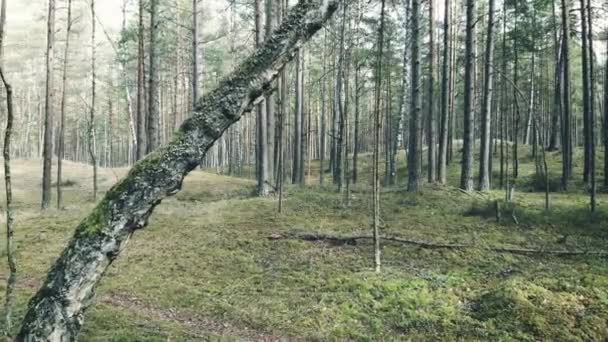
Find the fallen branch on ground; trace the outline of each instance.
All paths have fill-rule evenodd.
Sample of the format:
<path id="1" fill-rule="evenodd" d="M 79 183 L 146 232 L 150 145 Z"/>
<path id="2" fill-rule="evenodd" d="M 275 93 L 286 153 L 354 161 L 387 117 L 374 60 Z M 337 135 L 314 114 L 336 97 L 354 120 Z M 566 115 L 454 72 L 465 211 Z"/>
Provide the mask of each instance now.
<path id="1" fill-rule="evenodd" d="M 499 253 L 523 255 L 543 255 L 560 256 L 564 257 L 569 256 L 591 256 L 603 258 L 608 258 L 608 252 L 596 251 L 568 250 L 552 250 L 538 249 L 518 248 L 496 247 L 486 247 L 469 244 L 458 244 L 438 243 L 427 241 L 412 240 L 400 237 L 390 236 L 383 236 L 381 241 L 386 241 L 415 246 L 420 248 L 431 249 L 448 249 L 452 250 L 471 249 L 479 249 Z M 316 241 L 328 242 L 335 245 L 356 245 L 358 240 L 371 240 L 374 238 L 370 235 L 356 235 L 348 236 L 332 235 L 317 233 L 302 233 L 300 234 L 288 234 L 284 235 L 274 234 L 268 238 L 273 240 L 290 239 L 296 239 L 313 242 Z"/>

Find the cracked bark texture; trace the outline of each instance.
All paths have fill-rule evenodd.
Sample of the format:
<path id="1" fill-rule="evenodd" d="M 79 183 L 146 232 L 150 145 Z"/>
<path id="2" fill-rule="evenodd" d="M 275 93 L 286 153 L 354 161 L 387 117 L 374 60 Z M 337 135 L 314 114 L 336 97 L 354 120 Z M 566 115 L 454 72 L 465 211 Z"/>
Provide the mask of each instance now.
<path id="1" fill-rule="evenodd" d="M 135 165 L 126 177 L 112 187 L 90 215 L 79 224 L 71 241 L 51 269 L 44 284 L 30 302 L 17 341 L 75 341 L 83 322 L 84 312 L 92 303 L 96 287 L 108 267 L 124 248 L 134 231 L 145 227 L 155 207 L 165 198 L 178 192 L 186 175 L 199 165 L 206 152 L 225 130 L 253 108 L 259 99 L 272 89 L 271 85 L 283 66 L 292 59 L 298 48 L 320 29 L 335 11 L 340 0 L 325 1 L 303 0 L 291 10 L 290 14 L 264 45 L 248 58 L 213 91 L 204 96 L 195 106 L 193 115 L 183 123 L 172 142 L 152 153 Z"/>

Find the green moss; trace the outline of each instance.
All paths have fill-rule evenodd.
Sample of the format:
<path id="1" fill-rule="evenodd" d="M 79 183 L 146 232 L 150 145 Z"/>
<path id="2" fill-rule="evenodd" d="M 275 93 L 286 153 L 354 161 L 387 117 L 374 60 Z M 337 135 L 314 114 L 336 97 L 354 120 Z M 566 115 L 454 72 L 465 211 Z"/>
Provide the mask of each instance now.
<path id="1" fill-rule="evenodd" d="M 598 295 L 586 293 L 583 288 L 578 289 L 572 288 L 560 291 L 555 289 L 551 290 L 539 285 L 530 282 L 525 279 L 517 278 L 501 284 L 476 298 L 474 304 L 473 316 L 484 323 L 488 328 L 517 332 L 517 336 L 530 340 L 534 340 L 538 338 L 545 340 L 599 340 L 604 339 L 608 320 L 608 312 L 604 311 L 592 310 Z"/>
<path id="2" fill-rule="evenodd" d="M 452 187 L 426 186 L 420 195 L 408 194 L 399 187 L 385 189 L 381 195 L 382 233 L 420 240 L 475 244 L 480 248 L 463 250 L 433 250 L 382 242 L 382 274 L 373 273 L 371 242 L 359 240 L 356 245 L 342 245 L 286 239 L 272 240 L 268 237 L 296 232 L 314 232 L 349 235 L 370 233 L 369 155 L 360 156 L 360 182 L 353 186 L 351 206 L 344 206 L 342 196 L 334 190 L 328 173 L 325 187 L 318 188 L 319 163 L 313 163 L 308 187 L 285 186 L 283 214 L 277 214 L 276 198 L 263 199 L 247 196 L 255 181 L 195 171 L 185 179 L 182 192 L 157 207 L 146 230 L 138 230 L 123 253 L 108 270 L 98 292 L 99 304 L 86 314 L 83 341 L 200 340 L 207 329 L 212 336 L 217 327 L 204 325 L 193 327 L 190 322 L 218 322 L 235 328 L 225 333 L 237 339 L 251 332 L 268 336 L 308 340 L 372 340 L 519 341 L 556 340 L 587 341 L 608 339 L 608 270 L 606 260 L 589 257 L 565 258 L 500 254 L 487 251 L 486 246 L 606 250 L 608 213 L 604 207 L 594 219 L 588 215 L 587 194 L 580 191 L 552 194 L 552 211 L 544 212 L 543 193 L 516 193 L 515 206 L 519 224 L 496 224 L 490 205 L 505 194 L 499 190 L 486 195 L 464 194 Z M 19 184 L 17 227 L 18 255 L 21 276 L 17 315 L 22 315 L 28 297 L 36 290 L 50 264 L 69 240 L 81 218 L 95 210 L 86 226 L 95 230 L 106 218 L 86 200 L 91 180 L 78 178 L 80 168 L 68 177 L 78 180 L 75 191 L 66 191 L 68 210 L 40 213 L 38 188 L 26 186 L 39 176 L 39 169 L 23 170 L 29 181 Z M 535 169 L 529 158 L 521 163 L 521 178 L 531 175 Z M 451 186 L 458 183 L 459 166 L 455 162 L 450 169 Z M 107 299 L 116 295 L 136 303 L 107 304 Z M 106 178 L 112 179 L 112 170 L 100 169 Z M 608 202 L 608 195 L 599 195 L 600 204 Z M 477 215 L 465 215 L 472 207 L 479 211 Z M 129 180 L 116 186 L 129 187 Z M 5 247 L 0 234 L 0 252 Z M 186 321 L 190 316 L 203 319 Z"/>
<path id="3" fill-rule="evenodd" d="M 77 235 L 87 235 L 89 236 L 98 234 L 103 231 L 104 228 L 107 228 L 110 215 L 109 211 L 110 209 L 108 204 L 109 200 L 105 197 L 100 203 L 96 205 L 92 212 L 80 223 L 77 229 Z"/>

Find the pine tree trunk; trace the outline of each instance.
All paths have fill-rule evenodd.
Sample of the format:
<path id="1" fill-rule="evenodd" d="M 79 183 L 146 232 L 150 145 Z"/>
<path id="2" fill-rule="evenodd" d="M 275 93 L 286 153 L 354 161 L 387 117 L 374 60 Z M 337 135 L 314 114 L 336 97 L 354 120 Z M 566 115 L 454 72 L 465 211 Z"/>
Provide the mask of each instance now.
<path id="1" fill-rule="evenodd" d="M 342 15 L 340 21 L 340 29 L 339 42 L 338 59 L 335 77 L 334 107 L 334 111 L 337 123 L 337 130 L 335 138 L 335 166 L 333 182 L 337 187 L 339 192 L 342 190 L 343 180 L 343 156 L 344 126 L 343 95 L 344 58 L 345 50 L 344 46 L 345 42 L 346 10 L 346 6 L 343 6 Z"/>
<path id="2" fill-rule="evenodd" d="M 55 33 L 55 0 L 49 0 L 48 4 L 47 40 L 46 71 L 46 83 L 45 104 L 44 127 L 43 150 L 43 169 L 42 192 L 42 210 L 46 209 L 50 206 L 51 198 L 51 179 L 52 167 L 53 145 L 54 95 L 54 55 Z"/>
<path id="3" fill-rule="evenodd" d="M 420 8 L 419 0 L 412 0 L 411 17 L 410 21 L 411 25 L 410 29 L 411 37 L 411 80 L 410 87 L 411 91 L 410 106 L 410 123 L 408 153 L 408 192 L 419 192 L 420 190 L 420 140 L 420 91 L 419 87 L 420 65 L 420 51 L 419 47 L 420 41 L 420 30 L 419 26 Z"/>
<path id="4" fill-rule="evenodd" d="M 603 118 L 603 134 L 604 156 L 604 188 L 608 188 L 608 57 L 605 62 L 604 77 L 604 92 L 603 111 L 604 109 Z M 608 56 L 608 45 L 607 43 L 606 55 Z"/>
<path id="5" fill-rule="evenodd" d="M 90 5 L 92 21 L 91 42 L 91 57 L 92 87 L 88 134 L 89 141 L 88 147 L 89 155 L 93 168 L 93 194 L 92 199 L 94 203 L 97 199 L 98 185 L 97 178 L 98 164 L 95 143 L 95 117 L 96 95 L 96 40 L 95 35 L 96 31 L 95 10 L 95 0 L 91 0 Z"/>
<path id="6" fill-rule="evenodd" d="M 474 100 L 475 96 L 474 79 L 474 65 L 475 53 L 474 44 L 475 24 L 476 20 L 475 15 L 475 0 L 466 0 L 466 40 L 464 86 L 464 126 L 463 147 L 462 166 L 460 188 L 466 191 L 473 191 L 473 161 L 474 153 L 473 149 L 474 143 L 474 126 L 473 122 L 474 116 Z"/>
<path id="7" fill-rule="evenodd" d="M 580 0 L 581 32 L 582 55 L 581 53 L 582 76 L 583 102 L 583 128 L 584 150 L 584 160 L 583 179 L 586 183 L 590 181 L 590 121 L 591 110 L 590 105 L 592 100 L 590 97 L 590 63 L 589 44 L 588 27 L 586 4 L 586 0 Z"/>
<path id="8" fill-rule="evenodd" d="M 192 0 L 192 72 L 192 109 L 196 107 L 197 102 L 201 97 L 202 77 L 203 73 L 202 66 L 203 57 L 201 52 L 202 42 L 199 41 L 200 31 L 199 17 L 200 13 L 199 0 Z"/>
<path id="9" fill-rule="evenodd" d="M 57 172 L 57 181 L 56 185 L 57 191 L 57 208 L 61 209 L 63 205 L 62 178 L 63 165 L 63 160 L 65 156 L 65 120 L 67 79 L 67 71 L 69 58 L 70 38 L 72 26 L 72 0 L 68 0 L 67 9 L 67 23 L 66 38 L 64 52 L 63 68 L 62 91 L 60 114 L 59 141 L 58 151 Z"/>
<path id="10" fill-rule="evenodd" d="M 325 165 L 326 143 L 326 83 L 325 79 L 321 79 L 321 105 L 320 112 L 321 110 L 320 127 L 320 158 L 319 183 L 322 187 L 324 185 Z M 327 65 L 326 57 L 327 45 L 327 35 L 325 32 L 323 39 L 322 61 L 322 65 L 323 75 L 327 74 L 326 73 Z"/>
<path id="11" fill-rule="evenodd" d="M 595 98 L 595 87 L 594 58 L 595 56 L 593 46 L 593 14 L 591 8 L 591 0 L 587 0 L 586 5 L 587 31 L 589 66 L 588 72 L 589 96 L 588 131 L 588 136 L 587 140 L 589 152 L 589 163 L 588 168 L 589 168 L 590 202 L 591 213 L 595 213 L 597 205 L 596 193 L 597 191 L 595 164 Z"/>
<path id="12" fill-rule="evenodd" d="M 275 116 L 276 102 L 274 93 L 269 93 L 265 99 L 266 109 L 266 141 L 268 178 L 268 182 L 271 184 L 273 180 L 275 165 L 277 162 L 274 150 L 277 143 L 275 140 L 276 120 Z M 276 10 L 274 4 L 274 0 L 265 0 L 265 14 L 266 18 L 265 29 L 265 37 L 270 37 L 277 21 Z"/>
<path id="13" fill-rule="evenodd" d="M 373 163 L 373 230 L 374 252 L 374 260 L 375 270 L 378 274 L 381 269 L 381 261 L 380 238 L 379 230 L 380 228 L 380 186 L 379 173 L 380 141 L 381 117 L 380 113 L 381 97 L 382 72 L 383 56 L 384 35 L 385 15 L 385 1 L 382 0 L 381 11 L 381 15 L 378 38 L 375 73 L 374 116 L 374 140 Z"/>
<path id="14" fill-rule="evenodd" d="M 269 193 L 269 184 L 268 145 L 267 141 L 268 137 L 267 130 L 267 107 L 264 100 L 257 105 L 256 112 L 256 165 L 257 191 L 259 196 L 267 196 Z M 254 14 L 255 20 L 255 42 L 256 48 L 260 47 L 264 40 L 264 35 L 263 24 L 264 20 L 263 15 L 263 0 L 255 0 L 254 4 L 255 10 Z"/>
<path id="15" fill-rule="evenodd" d="M 150 0 L 150 20 L 149 70 L 148 106 L 149 110 L 148 117 L 146 153 L 150 153 L 160 146 L 159 137 L 159 121 L 160 117 L 159 100 L 159 64 L 158 41 L 159 24 L 158 15 L 158 0 Z"/>
<path id="16" fill-rule="evenodd" d="M 294 122 L 294 143 L 292 182 L 294 184 L 303 184 L 304 182 L 302 171 L 303 171 L 303 151 L 304 147 L 303 136 L 303 122 L 304 100 L 304 60 L 305 56 L 302 48 L 297 50 L 296 61 L 296 82 L 295 86 L 296 94 Z"/>
<path id="17" fill-rule="evenodd" d="M 562 44 L 562 62 L 561 75 L 562 85 L 561 89 L 562 127 L 562 180 L 562 187 L 566 190 L 573 171 L 572 154 L 573 156 L 572 134 L 571 103 L 570 68 L 570 53 L 569 49 L 570 35 L 569 12 L 568 0 L 561 0 Z"/>
<path id="18" fill-rule="evenodd" d="M 482 133 L 481 131 L 480 162 L 480 177 L 479 186 L 481 191 L 490 191 L 490 170 L 491 148 L 491 141 L 490 137 L 491 129 L 491 117 L 493 88 L 493 79 L 494 43 L 494 22 L 495 0 L 489 0 L 486 44 L 484 78 L 483 101 L 481 117 L 482 121 L 481 125 Z"/>
<path id="19" fill-rule="evenodd" d="M 145 105 L 145 90 L 144 43 L 144 0 L 139 0 L 138 37 L 138 70 L 137 93 L 137 132 L 136 160 L 140 160 L 144 158 L 146 154 L 147 133 L 146 122 L 147 122 L 146 117 L 147 117 Z"/>
<path id="20" fill-rule="evenodd" d="M 428 147 L 427 162 L 428 172 L 427 176 L 429 184 L 435 182 L 437 175 L 436 164 L 437 160 L 436 151 L 436 122 L 434 110 L 434 94 L 435 52 L 435 31 L 434 4 L 434 0 L 428 0 L 429 20 L 429 46 L 428 61 L 429 65 L 428 76 L 428 88 L 427 115 L 427 141 Z"/>
<path id="21" fill-rule="evenodd" d="M 560 133 L 561 127 L 561 102 L 560 97 L 561 79 L 560 74 L 562 59 L 560 46 L 561 42 L 558 33 L 558 25 L 555 5 L 555 1 L 552 1 L 552 20 L 555 55 L 554 88 L 554 94 L 553 112 L 551 116 L 551 132 L 549 148 L 550 151 L 558 151 L 561 147 L 561 137 Z"/>
<path id="22" fill-rule="evenodd" d="M 450 15 L 451 4 L 451 0 L 445 0 L 444 9 L 444 28 L 443 51 L 441 90 L 441 113 L 439 139 L 439 182 L 442 184 L 446 184 L 447 180 L 447 160 L 448 138 L 449 102 L 449 88 L 451 72 L 450 67 L 449 69 L 451 54 L 450 47 L 451 13 Z"/>
<path id="23" fill-rule="evenodd" d="M 361 65 L 356 65 L 355 76 L 355 114 L 353 144 L 352 183 L 356 184 L 358 180 L 358 161 L 360 146 L 360 140 L 359 136 L 360 126 L 360 72 Z"/>

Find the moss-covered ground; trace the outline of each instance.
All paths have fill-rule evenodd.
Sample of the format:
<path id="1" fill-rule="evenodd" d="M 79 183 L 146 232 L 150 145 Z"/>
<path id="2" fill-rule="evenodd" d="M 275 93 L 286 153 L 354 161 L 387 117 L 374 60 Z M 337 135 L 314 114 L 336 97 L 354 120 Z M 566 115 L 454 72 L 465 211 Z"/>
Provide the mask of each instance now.
<path id="1" fill-rule="evenodd" d="M 488 194 L 465 194 L 452 187 L 428 185 L 417 196 L 403 191 L 405 168 L 400 168 L 398 185 L 383 190 L 381 201 L 384 234 L 432 242 L 475 244 L 475 248 L 461 250 L 429 249 L 391 243 L 382 243 L 382 273 L 372 272 L 372 244 L 366 240 L 344 245 L 279 238 L 299 232 L 345 235 L 370 234 L 369 159 L 362 157 L 359 184 L 354 185 L 350 206 L 344 206 L 343 197 L 330 186 L 318 187 L 318 163 L 313 164 L 307 188 L 287 186 L 283 213 L 278 214 L 276 198 L 253 198 L 254 181 L 197 171 L 188 177 L 180 194 L 163 202 L 156 210 L 147 229 L 137 232 L 126 250 L 108 272 L 97 292 L 97 303 L 87 313 L 81 341 L 106 341 L 267 340 L 290 339 L 315 340 L 361 340 L 604 341 L 608 339 L 608 259 L 589 256 L 563 257 L 545 255 L 526 256 L 488 251 L 487 247 L 607 251 L 608 230 L 608 195 L 599 195 L 599 211 L 591 217 L 584 187 L 577 181 L 568 193 L 551 193 L 551 211 L 544 211 L 544 193 L 530 191 L 538 188 L 534 176 L 534 163 L 524 148 L 514 207 L 518 224 L 506 212 L 501 223 L 496 222 L 491 201 L 504 198 L 504 192 L 497 189 Z M 66 209 L 39 212 L 40 161 L 15 161 L 14 166 L 19 277 L 18 316 L 23 315 L 28 297 L 34 292 L 80 220 L 91 210 L 91 169 L 79 164 L 67 164 Z M 101 188 L 106 189 L 127 171 L 125 169 L 101 170 Z M 549 156 L 552 181 L 558 182 L 560 166 L 558 152 Z M 460 165 L 455 162 L 450 167 L 450 185 L 457 185 Z M 0 266 L 0 278 L 5 279 L 7 270 L 3 256 Z M 0 299 L 3 303 L 4 281 L 0 281 Z M 3 234 L 0 253 L 5 256 Z"/>

